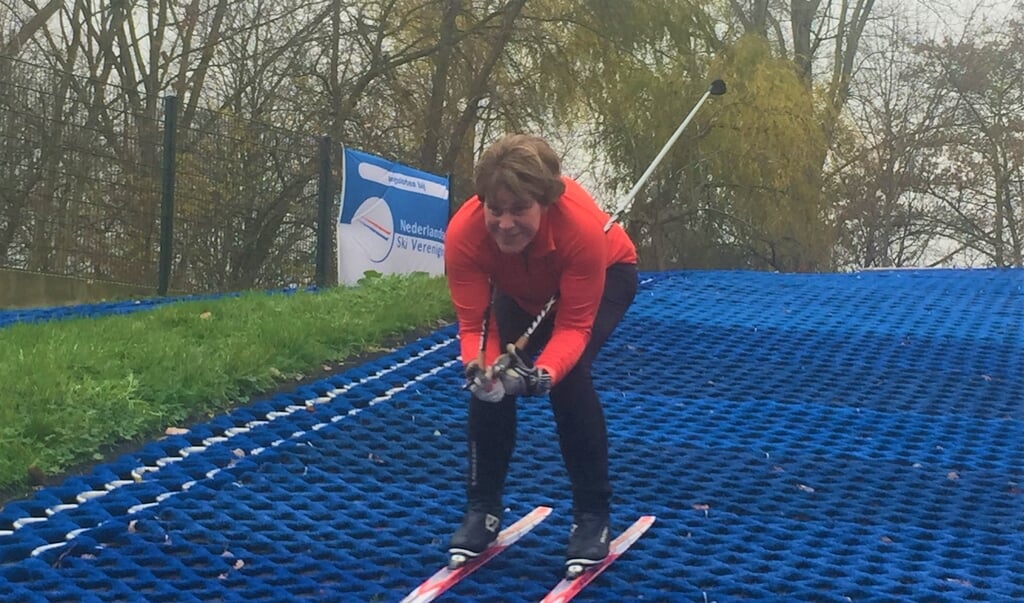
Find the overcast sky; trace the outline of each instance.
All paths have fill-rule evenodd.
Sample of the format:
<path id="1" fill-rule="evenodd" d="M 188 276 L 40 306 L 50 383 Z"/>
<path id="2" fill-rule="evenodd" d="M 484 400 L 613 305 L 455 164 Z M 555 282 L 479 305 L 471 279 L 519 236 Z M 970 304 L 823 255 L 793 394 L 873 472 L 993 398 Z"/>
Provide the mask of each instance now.
<path id="1" fill-rule="evenodd" d="M 1005 19 L 1013 10 L 1015 4 L 1020 4 L 1023 0 L 879 0 L 879 6 L 907 8 L 927 22 L 931 24 L 935 33 L 939 35 L 947 35 L 954 38 L 961 34 L 967 19 L 982 20 L 992 23 Z"/>

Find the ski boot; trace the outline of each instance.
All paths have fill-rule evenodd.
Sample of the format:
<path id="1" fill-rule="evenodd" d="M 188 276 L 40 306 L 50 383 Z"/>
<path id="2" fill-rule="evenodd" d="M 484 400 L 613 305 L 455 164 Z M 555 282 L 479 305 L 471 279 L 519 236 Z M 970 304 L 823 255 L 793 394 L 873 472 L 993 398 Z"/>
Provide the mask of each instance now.
<path id="1" fill-rule="evenodd" d="M 502 516 L 500 511 L 488 511 L 471 509 L 465 514 L 460 526 L 452 536 L 449 546 L 449 569 L 455 570 L 461 567 L 470 560 L 478 556 L 496 541 L 501 524 Z"/>
<path id="2" fill-rule="evenodd" d="M 578 577 L 588 568 L 601 562 L 609 554 L 609 514 L 583 513 L 577 513 L 570 534 L 566 557 L 566 578 L 572 580 Z"/>

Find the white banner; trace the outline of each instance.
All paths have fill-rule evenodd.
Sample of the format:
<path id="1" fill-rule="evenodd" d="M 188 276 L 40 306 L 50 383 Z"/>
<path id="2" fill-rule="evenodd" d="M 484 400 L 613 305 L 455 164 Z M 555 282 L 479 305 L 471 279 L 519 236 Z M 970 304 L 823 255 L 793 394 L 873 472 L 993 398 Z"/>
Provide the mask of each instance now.
<path id="1" fill-rule="evenodd" d="M 340 205 L 337 226 L 338 280 L 340 284 L 355 284 L 368 270 L 390 275 L 421 272 L 437 275 L 444 274 L 444 237 L 449 215 L 449 187 L 447 178 L 424 172 L 375 156 L 343 148 L 343 184 L 339 197 Z"/>

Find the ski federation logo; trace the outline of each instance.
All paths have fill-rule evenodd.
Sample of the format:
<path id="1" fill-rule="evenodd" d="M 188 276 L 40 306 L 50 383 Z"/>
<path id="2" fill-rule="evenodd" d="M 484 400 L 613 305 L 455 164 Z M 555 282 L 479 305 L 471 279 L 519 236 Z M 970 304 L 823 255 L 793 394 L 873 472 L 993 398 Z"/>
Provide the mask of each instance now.
<path id="1" fill-rule="evenodd" d="M 358 208 L 352 218 L 352 225 L 360 225 L 354 232 L 354 238 L 357 243 L 365 252 L 369 260 L 374 263 L 383 262 L 390 254 L 394 246 L 395 234 L 393 215 L 387 202 L 379 197 L 368 197 Z"/>

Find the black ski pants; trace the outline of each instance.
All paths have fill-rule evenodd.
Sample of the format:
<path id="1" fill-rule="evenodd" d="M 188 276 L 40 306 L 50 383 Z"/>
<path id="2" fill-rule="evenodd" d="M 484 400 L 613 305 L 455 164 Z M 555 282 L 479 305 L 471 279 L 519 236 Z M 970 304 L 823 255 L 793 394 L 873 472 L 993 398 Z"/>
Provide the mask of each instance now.
<path id="1" fill-rule="evenodd" d="M 592 382 L 592 363 L 609 336 L 620 322 L 635 296 L 637 288 L 637 266 L 632 264 L 617 264 L 607 268 L 605 287 L 588 344 L 576 365 L 550 390 L 550 402 L 554 415 L 561 452 L 572 486 L 574 512 L 609 513 L 611 489 L 608 467 L 608 439 L 604 413 Z M 516 438 L 516 396 L 508 396 L 496 403 L 482 401 L 471 396 L 469 407 L 467 493 L 470 508 L 484 510 L 501 509 L 503 489 Z M 535 318 L 499 292 L 494 303 L 502 346 L 517 339 Z M 553 317 L 548 317 L 536 331 L 527 346 L 526 352 L 531 359 L 546 345 L 552 333 Z"/>

